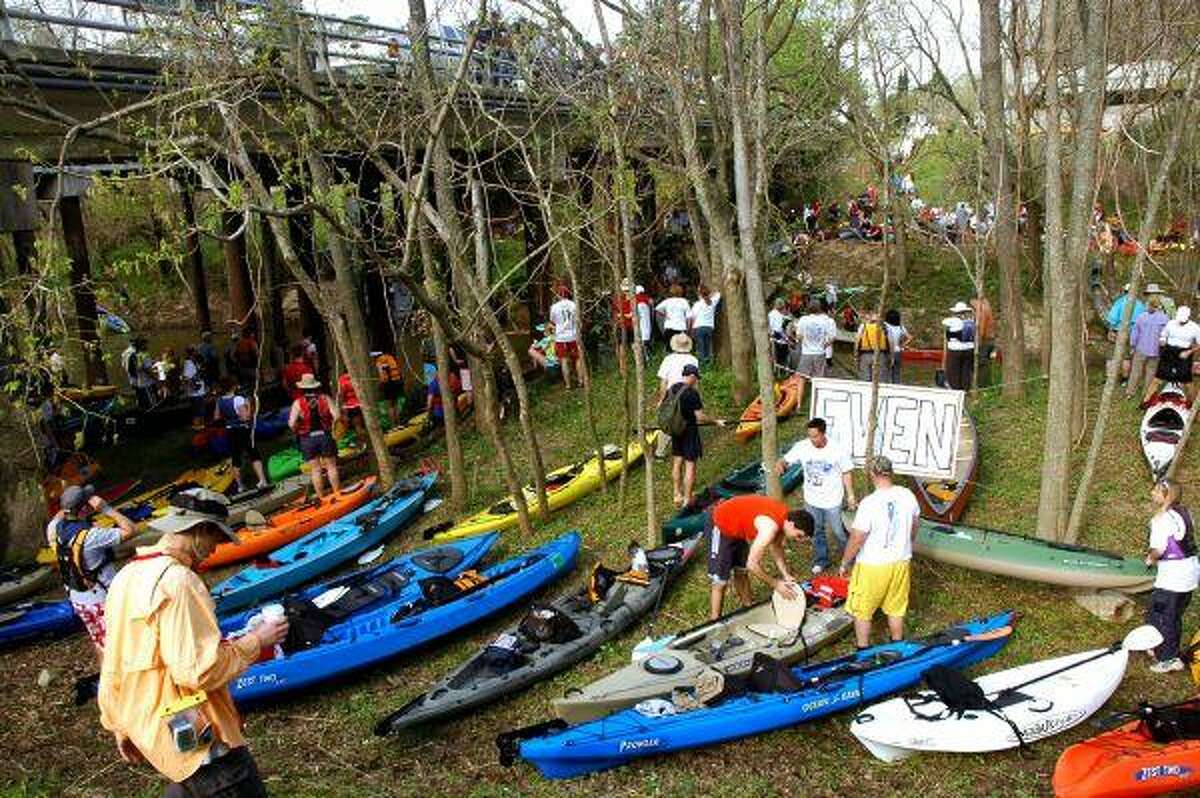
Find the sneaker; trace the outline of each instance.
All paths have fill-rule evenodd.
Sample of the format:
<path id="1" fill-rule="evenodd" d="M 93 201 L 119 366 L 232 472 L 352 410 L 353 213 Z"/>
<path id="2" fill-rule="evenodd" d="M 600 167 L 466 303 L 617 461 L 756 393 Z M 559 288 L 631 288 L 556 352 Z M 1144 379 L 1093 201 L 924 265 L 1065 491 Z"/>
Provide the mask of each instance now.
<path id="1" fill-rule="evenodd" d="M 1150 671 L 1155 673 L 1164 674 L 1184 670 L 1184 664 L 1178 657 L 1173 659 L 1157 662 L 1150 666 Z"/>
<path id="2" fill-rule="evenodd" d="M 825 565 L 818 563 L 812 566 L 811 571 L 812 575 L 820 575 L 825 569 Z"/>

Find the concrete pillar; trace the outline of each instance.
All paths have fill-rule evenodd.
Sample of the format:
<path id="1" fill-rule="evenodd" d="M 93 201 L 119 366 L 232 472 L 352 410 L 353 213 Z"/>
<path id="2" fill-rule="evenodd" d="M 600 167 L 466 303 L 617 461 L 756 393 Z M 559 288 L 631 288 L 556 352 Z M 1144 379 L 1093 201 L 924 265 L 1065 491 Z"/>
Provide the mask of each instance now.
<path id="1" fill-rule="evenodd" d="M 81 192 L 62 195 L 57 202 L 63 230 L 64 240 L 71 265 L 70 285 L 75 308 L 77 332 L 80 341 L 85 369 L 85 385 L 106 383 L 107 375 L 99 343 L 96 300 L 92 287 L 90 265 L 81 200 Z"/>
<path id="2" fill-rule="evenodd" d="M 528 301 L 532 315 L 540 320 L 544 320 L 552 303 L 552 282 L 550 253 L 548 249 L 543 249 L 540 254 L 527 261 L 527 270 L 532 276 L 528 283 L 529 289 Z M 547 243 L 548 236 L 541 208 L 535 204 L 521 204 L 525 250 L 527 257 Z"/>
<path id="3" fill-rule="evenodd" d="M 311 213 L 290 215 L 288 219 L 291 240 L 305 273 L 315 281 L 318 277 L 317 261 Z M 324 320 L 304 290 L 297 286 L 301 326 L 302 332 L 311 335 L 318 349 L 320 360 L 319 367 L 323 374 L 320 378 L 325 381 L 324 374 L 328 371 L 330 351 L 326 343 Z M 285 185 L 286 204 L 293 207 L 303 204 L 305 200 L 303 188 L 295 183 Z"/>
<path id="4" fill-rule="evenodd" d="M 272 346 L 280 345 L 287 339 L 285 319 L 282 302 L 283 267 L 268 217 L 259 214 L 258 219 L 264 266 L 263 289 L 265 306 L 263 312 L 264 340 L 270 340 Z"/>
<path id="5" fill-rule="evenodd" d="M 396 346 L 392 330 L 386 293 L 385 276 L 368 253 L 362 256 L 361 271 L 366 304 L 363 312 L 372 349 L 382 351 L 394 351 Z M 375 166 L 367 162 L 357 163 L 358 183 L 358 220 L 367 249 L 382 246 L 384 216 L 381 204 L 382 175 Z"/>
<path id="6" fill-rule="evenodd" d="M 656 187 L 656 180 L 649 164 L 644 161 L 635 161 L 635 192 L 639 218 L 639 227 L 641 231 L 645 231 L 655 224 L 657 216 Z M 647 246 L 652 242 L 647 241 Z"/>
<path id="7" fill-rule="evenodd" d="M 180 184 L 181 204 L 185 228 L 184 239 L 186 250 L 186 260 L 193 298 L 195 320 L 200 332 L 212 332 L 212 324 L 206 275 L 200 237 L 196 218 L 193 189 L 190 185 Z"/>
<path id="8" fill-rule="evenodd" d="M 36 235 L 39 219 L 32 163 L 25 161 L 0 161 L 0 231 L 12 233 L 17 276 L 27 279 L 32 277 Z M 44 338 L 44 303 L 39 299 L 40 291 L 25 291 L 27 312 L 38 338 Z"/>
<path id="9" fill-rule="evenodd" d="M 255 311 L 255 296 L 246 256 L 245 230 L 242 230 L 244 215 L 236 211 L 222 211 L 222 231 L 225 238 L 222 242 L 222 247 L 227 277 L 231 321 L 254 330 L 259 330 Z"/>

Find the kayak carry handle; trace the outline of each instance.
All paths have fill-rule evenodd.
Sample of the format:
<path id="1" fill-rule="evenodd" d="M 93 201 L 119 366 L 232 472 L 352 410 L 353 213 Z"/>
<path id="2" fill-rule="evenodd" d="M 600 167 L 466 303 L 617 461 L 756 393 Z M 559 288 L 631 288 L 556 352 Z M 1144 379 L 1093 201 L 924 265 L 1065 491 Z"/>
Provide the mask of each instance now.
<path id="1" fill-rule="evenodd" d="M 503 766 L 510 767 L 514 764 L 519 754 L 519 746 L 521 741 L 538 737 L 561 731 L 568 728 L 568 724 L 560 719 L 553 719 L 499 734 L 495 739 L 498 750 L 499 763 Z"/>

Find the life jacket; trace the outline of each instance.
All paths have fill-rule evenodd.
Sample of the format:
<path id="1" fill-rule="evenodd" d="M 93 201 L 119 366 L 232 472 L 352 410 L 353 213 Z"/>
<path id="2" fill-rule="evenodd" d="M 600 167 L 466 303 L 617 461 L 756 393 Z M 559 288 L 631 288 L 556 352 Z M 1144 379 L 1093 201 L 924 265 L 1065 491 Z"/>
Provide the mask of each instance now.
<path id="1" fill-rule="evenodd" d="M 1181 540 L 1173 536 L 1169 537 L 1163 554 L 1160 560 L 1183 560 L 1197 555 L 1197 548 L 1195 543 L 1193 522 L 1187 509 L 1178 503 L 1168 508 L 1176 513 L 1183 522 L 1184 530 L 1184 535 Z"/>
<path id="2" fill-rule="evenodd" d="M 333 427 L 333 417 L 327 398 L 322 395 L 305 395 L 300 400 L 300 411 L 296 433 L 302 436 L 318 431 L 331 432 Z M 320 427 L 314 429 L 313 422 L 314 410 Z"/>
<path id="3" fill-rule="evenodd" d="M 884 326 L 878 322 L 868 322 L 863 325 L 858 337 L 859 351 L 889 352 L 889 341 Z"/>
<path id="4" fill-rule="evenodd" d="M 91 528 L 91 523 L 85 520 L 65 517 L 56 525 L 55 536 L 52 542 L 60 576 L 64 584 L 68 589 L 79 592 L 88 591 L 100 583 L 98 573 L 115 558 L 110 548 L 105 550 L 101 560 L 94 568 L 88 569 L 84 564 L 84 550 L 87 536 Z M 100 585 L 106 589 L 108 585 Z"/>
<path id="5" fill-rule="evenodd" d="M 218 399 L 217 404 L 218 411 L 227 429 L 240 428 L 246 428 L 248 425 L 247 421 L 241 418 L 237 412 L 235 404 L 236 396 L 223 397 Z"/>

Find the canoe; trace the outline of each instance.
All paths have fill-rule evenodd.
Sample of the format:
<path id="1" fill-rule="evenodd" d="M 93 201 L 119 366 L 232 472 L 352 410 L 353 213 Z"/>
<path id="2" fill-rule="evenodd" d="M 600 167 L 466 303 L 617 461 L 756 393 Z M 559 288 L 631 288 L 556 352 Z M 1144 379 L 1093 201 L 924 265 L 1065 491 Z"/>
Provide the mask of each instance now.
<path id="1" fill-rule="evenodd" d="M 671 636 L 665 645 L 656 647 L 652 654 L 582 687 L 569 689 L 563 697 L 554 699 L 552 704 L 555 715 L 570 724 L 578 724 L 604 716 L 652 698 L 670 698 L 674 690 L 690 688 L 702 672 L 711 667 L 727 675 L 748 674 L 754 656 L 760 652 L 786 664 L 808 659 L 812 654 L 846 634 L 852 627 L 852 618 L 843 608 L 808 606 L 801 627 L 790 629 L 779 625 L 772 603 L 769 599 Z"/>
<path id="2" fill-rule="evenodd" d="M 800 375 L 796 375 L 776 384 L 774 392 L 777 418 L 782 419 L 787 418 L 795 412 L 805 385 L 805 378 Z M 741 442 L 745 442 L 761 433 L 762 401 L 760 396 L 752 402 L 743 413 L 735 430 L 735 438 Z"/>
<path id="3" fill-rule="evenodd" d="M 503 762 L 517 756 L 530 762 L 547 778 L 570 778 L 623 765 L 640 758 L 707 746 L 809 722 L 910 687 L 934 664 L 962 668 L 986 659 L 1005 645 L 1011 632 L 1013 612 L 1004 612 L 985 618 L 969 621 L 930 638 L 898 641 L 864 649 L 849 656 L 789 670 L 792 679 L 804 686 L 782 692 L 748 692 L 719 699 L 711 705 L 665 714 L 631 708 L 582 724 L 548 731 L 543 727 L 524 740 L 520 730 L 497 738 Z M 771 664 L 770 658 L 760 658 L 760 666 Z"/>
<path id="4" fill-rule="evenodd" d="M 761 461 L 756 460 L 732 470 L 721 479 L 708 487 L 670 518 L 662 523 L 663 540 L 668 543 L 681 540 L 703 531 L 707 510 L 718 502 L 731 497 L 751 493 L 765 493 L 765 481 Z M 788 468 L 780 478 L 784 493 L 790 493 L 803 482 L 803 467 L 799 464 Z"/>
<path id="5" fill-rule="evenodd" d="M 1153 397 L 1143 416 L 1140 426 L 1140 439 L 1144 455 L 1151 471 L 1152 477 L 1157 480 L 1164 477 L 1178 453 L 1194 413 L 1188 406 L 1185 393 L 1178 385 L 1173 383 L 1166 386 Z"/>
<path id="6" fill-rule="evenodd" d="M 384 438 L 387 448 L 394 454 L 410 447 L 419 441 L 426 430 L 428 415 L 424 411 L 415 415 L 407 421 L 388 431 Z M 459 395 L 456 400 L 456 406 L 461 417 L 466 414 L 472 409 L 472 396 L 469 392 Z"/>
<path id="7" fill-rule="evenodd" d="M 156 435 L 188 424 L 192 419 L 194 410 L 189 399 L 167 399 L 146 410 L 134 407 L 115 415 L 116 431 L 119 436 L 137 437 L 148 435 Z"/>
<path id="8" fill-rule="evenodd" d="M 294 541 L 362 506 L 375 493 L 376 477 L 368 477 L 343 488 L 340 494 L 329 493 L 322 499 L 313 498 L 308 500 L 297 501 L 267 517 L 267 524 L 260 526 L 244 526 L 235 533 L 239 539 L 238 543 L 226 542 L 219 544 L 212 554 L 198 566 L 197 570 L 202 572 L 262 556 Z M 307 478 L 293 477 L 292 482 L 302 480 L 307 483 Z"/>
<path id="9" fill-rule="evenodd" d="M 979 449 L 977 429 L 973 418 L 964 410 L 961 417 L 958 443 L 954 464 L 954 475 L 948 479 L 929 479 L 913 478 L 914 493 L 924 517 L 947 523 L 954 523 L 961 517 L 973 493 L 976 484 L 979 461 Z"/>
<path id="10" fill-rule="evenodd" d="M 96 493 L 111 504 L 119 502 L 140 484 L 139 479 L 129 478 L 96 489 Z M 60 508 L 59 500 L 62 491 L 67 486 L 60 483 L 57 488 L 51 491 L 52 498 L 47 499 L 47 513 L 52 516 L 57 513 Z"/>
<path id="11" fill-rule="evenodd" d="M 617 477 L 622 472 L 622 455 L 618 446 L 605 444 L 603 464 L 596 456 L 559 468 L 546 474 L 547 502 L 550 512 L 554 512 L 599 489 L 600 485 Z M 518 517 L 513 498 L 510 496 L 461 521 L 449 529 L 436 535 L 433 540 L 440 541 L 518 526 Z M 523 491 L 530 519 L 538 519 L 541 515 L 535 487 L 527 484 Z M 626 457 L 629 465 L 637 463 L 643 455 L 644 447 L 635 439 L 627 443 Z M 659 433 L 655 432 L 647 436 L 646 445 L 652 450 Z"/>
<path id="12" fill-rule="evenodd" d="M 943 357 L 943 351 L 940 349 L 904 349 L 901 353 L 901 358 L 903 363 L 909 363 L 932 364 L 940 367 Z M 1002 362 L 1002 353 L 996 350 L 992 358 L 998 362 Z"/>
<path id="13" fill-rule="evenodd" d="M 375 734 L 384 735 L 467 711 L 507 697 L 572 666 L 595 653 L 604 643 L 615 638 L 660 604 L 666 589 L 687 564 L 701 542 L 698 535 L 683 542 L 647 551 L 649 578 L 645 585 L 616 580 L 597 601 L 590 600 L 588 585 L 554 600 L 547 605 L 535 604 L 529 613 L 552 612 L 567 620 L 564 624 L 570 631 L 562 638 L 540 639 L 524 630 L 524 620 L 506 630 L 497 638 L 518 641 L 520 652 L 518 662 L 500 663 L 495 661 L 489 644 L 435 685 L 380 721 Z"/>
<path id="14" fill-rule="evenodd" d="M 0 648 L 10 648 L 33 640 L 51 639 L 68 635 L 83 628 L 68 600 L 22 603 L 0 609 Z"/>
<path id="15" fill-rule="evenodd" d="M 1058 798 L 1137 798 L 1167 793 L 1192 794 L 1200 788 L 1200 739 L 1188 739 L 1167 743 L 1156 742 L 1151 737 L 1144 721 L 1139 719 L 1125 724 L 1067 748 L 1059 757 L 1052 779 L 1054 794 Z M 1200 701 L 1183 704 L 1180 709 L 1200 712 Z"/>
<path id="16" fill-rule="evenodd" d="M 64 387 L 57 390 L 58 394 L 64 399 L 70 402 L 81 403 L 101 400 L 110 398 L 116 395 L 118 391 L 118 387 L 114 385 L 94 385 L 88 388 L 76 387 Z"/>
<path id="17" fill-rule="evenodd" d="M 1045 660 L 986 675 L 975 680 L 987 698 L 995 703 L 996 711 L 973 711 L 960 714 L 951 713 L 932 691 L 925 690 L 868 707 L 851 722 L 850 730 L 873 756 L 885 762 L 899 761 L 920 752 L 980 753 L 1007 750 L 1058 734 L 1082 723 L 1106 703 L 1123 679 L 1128 661 L 1128 650 L 1099 649 Z M 1055 671 L 1075 666 L 1057 675 Z"/>
<path id="18" fill-rule="evenodd" d="M 15 565 L 0 566 L 0 606 L 8 605 L 35 594 L 48 587 L 54 582 L 54 569 L 37 563 L 23 563 Z"/>
<path id="19" fill-rule="evenodd" d="M 210 589 L 219 613 L 228 613 L 284 592 L 325 573 L 383 542 L 419 516 L 427 494 L 436 480 L 435 474 L 396 482 L 387 492 L 346 515 L 275 551 L 269 561 L 250 565 Z"/>
<path id="20" fill-rule="evenodd" d="M 377 663 L 458 628 L 451 624 L 432 624 L 424 622 L 436 611 L 445 616 L 443 605 L 405 615 L 405 610 L 421 603 L 424 584 L 432 580 L 452 580 L 481 561 L 499 540 L 498 534 L 467 539 L 402 555 L 371 569 L 340 577 L 283 600 L 290 618 L 304 617 L 308 642 L 284 643 L 273 658 L 253 664 L 230 684 L 231 696 L 243 705 L 308 687 Z M 504 581 L 509 588 L 522 589 L 551 573 L 553 567 L 537 567 L 544 562 L 540 558 L 535 565 L 517 567 L 521 578 Z M 220 620 L 223 633 L 235 637 L 246 628 L 251 617 L 258 612 L 257 608 Z M 487 610 L 473 616 L 478 618 L 505 605 L 493 594 Z M 478 602 L 471 602 L 471 613 L 483 609 Z"/>
<path id="21" fill-rule="evenodd" d="M 1053 542 L 1004 532 L 961 525 L 940 524 L 922 519 L 913 550 L 921 556 L 962 567 L 994 574 L 1067 587 L 1094 589 L 1114 589 L 1126 592 L 1140 592 L 1152 589 L 1156 572 L 1139 559 L 1081 546 Z"/>

